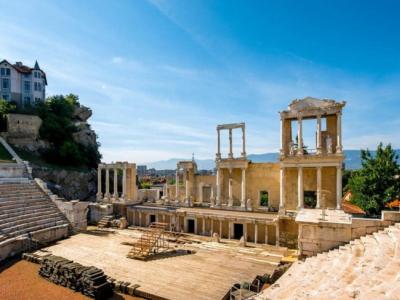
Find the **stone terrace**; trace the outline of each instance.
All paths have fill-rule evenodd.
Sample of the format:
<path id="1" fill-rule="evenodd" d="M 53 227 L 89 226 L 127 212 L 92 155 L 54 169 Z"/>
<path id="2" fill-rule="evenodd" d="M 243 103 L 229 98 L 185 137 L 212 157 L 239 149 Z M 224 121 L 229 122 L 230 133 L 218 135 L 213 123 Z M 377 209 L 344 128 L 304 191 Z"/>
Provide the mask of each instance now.
<path id="1" fill-rule="evenodd" d="M 256 275 L 272 272 L 280 261 L 287 249 L 273 246 L 265 247 L 239 247 L 236 242 L 223 241 L 222 243 L 209 242 L 209 238 L 187 235 L 183 236 L 186 243 L 169 243 L 172 248 L 176 246 L 180 249 L 191 249 L 197 253 L 177 256 L 172 256 L 145 261 L 130 259 L 126 257 L 132 246 L 122 243 L 132 243 L 140 236 L 141 230 L 135 229 L 133 230 L 118 230 L 113 233 L 107 233 L 95 231 L 78 234 L 66 240 L 60 241 L 55 245 L 38 252 L 44 254 L 49 252 L 78 262 L 85 265 L 93 265 L 102 269 L 108 275 L 118 280 L 126 281 L 140 285 L 140 290 L 159 296 L 171 299 L 221 299 L 228 291 L 232 284 L 245 281 L 252 281 Z"/>
<path id="2" fill-rule="evenodd" d="M 333 298 L 338 299 L 400 299 L 400 222 L 381 231 L 362 237 L 336 249 L 307 259 L 303 262 L 296 262 L 277 282 L 257 296 L 254 300 L 281 299 L 311 299 L 320 300 Z"/>

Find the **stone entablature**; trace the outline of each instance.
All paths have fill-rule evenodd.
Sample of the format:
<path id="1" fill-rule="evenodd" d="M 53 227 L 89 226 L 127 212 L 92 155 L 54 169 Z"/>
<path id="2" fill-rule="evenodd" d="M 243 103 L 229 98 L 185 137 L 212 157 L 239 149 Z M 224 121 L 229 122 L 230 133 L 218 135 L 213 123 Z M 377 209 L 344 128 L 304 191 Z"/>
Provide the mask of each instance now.
<path id="1" fill-rule="evenodd" d="M 246 145 L 245 138 L 246 140 L 245 129 L 245 123 L 234 123 L 230 124 L 222 124 L 217 126 L 217 147 L 216 160 L 224 159 L 221 155 L 220 130 L 228 130 L 229 134 L 229 149 L 228 158 L 234 160 L 232 131 L 235 129 L 241 129 L 242 133 L 242 152 L 240 158 L 242 159 L 246 159 Z"/>
<path id="2" fill-rule="evenodd" d="M 126 203 L 132 203 L 137 201 L 136 169 L 136 164 L 132 163 L 124 162 L 118 162 L 114 163 L 109 163 L 111 164 L 102 163 L 98 165 L 98 185 L 97 200 L 100 202 L 107 202 Z M 112 195 L 110 192 L 110 171 L 113 172 L 113 181 L 114 185 Z M 104 195 L 102 192 L 102 177 L 103 169 L 105 172 L 105 186 Z M 122 183 L 122 191 L 118 191 L 118 183 L 120 179 Z M 122 172 L 122 178 L 118 174 L 120 169 Z"/>

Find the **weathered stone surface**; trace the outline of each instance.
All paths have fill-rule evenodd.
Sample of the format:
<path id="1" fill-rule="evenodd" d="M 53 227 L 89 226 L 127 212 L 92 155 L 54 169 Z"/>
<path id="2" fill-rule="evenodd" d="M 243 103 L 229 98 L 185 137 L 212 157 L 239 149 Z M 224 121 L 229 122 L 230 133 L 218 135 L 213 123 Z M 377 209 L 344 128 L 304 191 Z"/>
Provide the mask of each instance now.
<path id="1" fill-rule="evenodd" d="M 96 192 L 96 173 L 94 170 L 87 172 L 83 172 L 59 169 L 52 169 L 33 165 L 32 173 L 34 178 L 39 178 L 46 182 L 51 190 L 56 194 L 68 200 L 95 200 Z"/>
<path id="2" fill-rule="evenodd" d="M 76 107 L 73 113 L 73 117 L 78 120 L 82 121 L 86 121 L 92 116 L 92 112 L 91 109 L 85 106 L 81 105 L 81 106 L 77 107 L 79 106 Z"/>
<path id="3" fill-rule="evenodd" d="M 80 122 L 75 124 L 78 130 L 77 132 L 73 133 L 73 138 L 75 142 L 81 144 L 85 146 L 95 146 L 96 144 L 96 139 L 97 137 L 95 131 L 91 129 L 89 124 Z"/>

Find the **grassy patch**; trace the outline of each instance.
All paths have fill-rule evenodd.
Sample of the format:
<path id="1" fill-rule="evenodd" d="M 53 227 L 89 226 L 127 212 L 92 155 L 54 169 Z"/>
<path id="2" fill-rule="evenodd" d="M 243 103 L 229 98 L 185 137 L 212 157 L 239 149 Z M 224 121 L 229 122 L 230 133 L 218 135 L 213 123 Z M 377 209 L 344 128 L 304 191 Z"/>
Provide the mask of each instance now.
<path id="1" fill-rule="evenodd" d="M 0 142 L 0 163 L 12 163 L 14 162 L 11 155 L 9 153 Z"/>

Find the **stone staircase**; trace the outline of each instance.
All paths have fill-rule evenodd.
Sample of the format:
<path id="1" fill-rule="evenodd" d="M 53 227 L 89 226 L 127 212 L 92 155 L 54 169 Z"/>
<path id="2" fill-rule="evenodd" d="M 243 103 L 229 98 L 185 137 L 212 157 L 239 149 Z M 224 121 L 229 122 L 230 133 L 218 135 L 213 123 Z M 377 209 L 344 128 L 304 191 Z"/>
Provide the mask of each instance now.
<path id="1" fill-rule="evenodd" d="M 56 230 L 60 229 L 64 232 L 68 232 L 70 224 L 64 215 L 59 210 L 53 202 L 34 181 L 27 180 L 19 182 L 4 182 L 0 183 L 0 250 L 13 241 L 22 237 L 26 237 L 30 239 L 34 238 L 39 241 L 43 240 L 47 241 L 52 239 L 52 234 L 48 233 L 52 230 Z M 6 250 L 0 252 L 0 260 L 4 258 Z"/>
<path id="2" fill-rule="evenodd" d="M 97 225 L 99 228 L 103 228 L 110 227 L 110 224 L 113 219 L 114 219 L 114 216 L 112 215 L 106 215 L 108 216 L 103 216 L 100 220 Z"/>
<path id="3" fill-rule="evenodd" d="M 362 237 L 336 249 L 316 255 L 305 260 L 294 263 L 282 277 L 271 286 L 252 299 L 256 300 L 279 299 L 394 299 L 400 299 L 400 222 L 373 234 Z"/>

